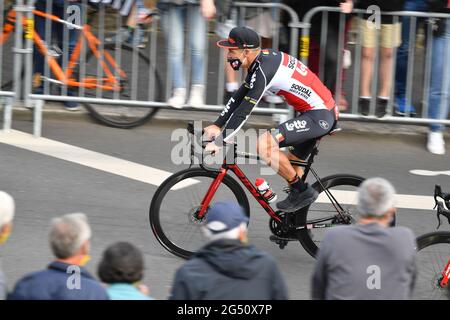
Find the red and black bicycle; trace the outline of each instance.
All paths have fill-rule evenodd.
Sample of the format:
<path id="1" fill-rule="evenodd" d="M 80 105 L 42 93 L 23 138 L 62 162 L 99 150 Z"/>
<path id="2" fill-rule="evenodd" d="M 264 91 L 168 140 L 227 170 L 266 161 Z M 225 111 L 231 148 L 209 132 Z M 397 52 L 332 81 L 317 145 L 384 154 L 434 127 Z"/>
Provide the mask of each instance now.
<path id="1" fill-rule="evenodd" d="M 259 156 L 237 151 L 237 143 L 231 146 L 231 156 L 227 155 L 220 168 L 207 167 L 201 160 L 198 167 L 191 167 L 174 174 L 161 184 L 154 195 L 151 203 L 149 215 L 151 228 L 158 241 L 170 252 L 182 258 L 188 258 L 207 242 L 198 228 L 207 221 L 207 211 L 213 202 L 229 200 L 237 201 L 244 209 L 247 215 L 250 216 L 250 207 L 248 199 L 243 189 L 239 184 L 228 172 L 233 172 L 251 194 L 270 216 L 269 226 L 272 234 L 269 239 L 274 242 L 282 249 L 291 241 L 299 241 L 307 252 L 314 257 L 320 245 L 325 230 L 334 226 L 354 223 L 356 211 L 356 191 L 364 178 L 348 174 L 339 174 L 320 178 L 312 167 L 315 157 L 318 153 L 318 147 L 321 139 L 318 139 L 311 153 L 305 161 L 291 161 L 293 166 L 300 166 L 304 168 L 303 180 L 305 181 L 310 171 L 316 180 L 312 185 L 320 194 L 315 203 L 294 213 L 287 214 L 281 211 L 274 210 L 271 206 L 247 177 L 236 162 L 237 157 L 259 160 Z M 194 139 L 202 136 L 201 132 L 195 133 L 191 122 L 188 126 L 191 148 L 191 164 L 195 155 Z M 334 129 L 330 134 L 336 133 L 340 129 Z M 200 143 L 204 147 L 208 141 L 204 141 Z"/>
<path id="2" fill-rule="evenodd" d="M 450 299 L 450 231 L 436 231 L 422 235 L 417 238 L 417 248 L 418 252 L 416 257 L 417 275 L 412 298 L 415 299 L 428 299 L 437 300 L 442 299 L 446 300 Z M 436 184 L 434 193 L 435 205 L 437 214 L 438 224 L 437 229 L 441 224 L 440 216 L 445 216 L 450 224 L 450 193 L 442 192 L 441 187 Z"/>

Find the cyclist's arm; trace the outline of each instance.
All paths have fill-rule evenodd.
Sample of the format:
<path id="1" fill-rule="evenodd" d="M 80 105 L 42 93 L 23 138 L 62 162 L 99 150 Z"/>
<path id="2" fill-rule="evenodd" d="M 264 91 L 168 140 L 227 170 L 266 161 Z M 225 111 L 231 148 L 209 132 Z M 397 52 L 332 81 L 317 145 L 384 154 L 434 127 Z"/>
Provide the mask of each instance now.
<path id="1" fill-rule="evenodd" d="M 236 134 L 244 124 L 247 120 L 253 109 L 257 104 L 262 97 L 266 89 L 267 85 L 267 81 L 266 76 L 260 67 L 252 76 L 250 74 L 248 78 L 251 76 L 251 81 L 247 81 L 249 89 L 247 93 L 238 107 L 237 106 L 228 121 L 222 133 L 222 139 L 216 139 L 216 145 L 221 146 L 223 143 L 223 141 L 229 143 Z"/>
<path id="2" fill-rule="evenodd" d="M 249 87 L 247 83 L 244 83 L 233 95 L 227 103 L 225 107 L 214 124 L 221 128 L 226 124 L 230 117 L 236 109 L 241 103 L 245 96 L 249 90 Z"/>

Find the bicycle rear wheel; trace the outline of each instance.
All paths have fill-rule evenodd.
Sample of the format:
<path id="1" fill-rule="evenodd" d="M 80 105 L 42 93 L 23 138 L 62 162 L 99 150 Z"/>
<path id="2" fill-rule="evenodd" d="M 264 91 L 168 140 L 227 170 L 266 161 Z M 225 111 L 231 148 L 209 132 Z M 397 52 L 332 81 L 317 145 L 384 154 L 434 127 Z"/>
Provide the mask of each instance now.
<path id="1" fill-rule="evenodd" d="M 126 77 L 121 79 L 122 89 L 120 92 L 108 91 L 99 89 L 86 89 L 85 94 L 88 97 L 97 97 L 107 99 L 114 99 L 138 101 L 149 101 L 162 102 L 163 87 L 161 80 L 155 66 L 144 53 L 123 43 L 119 48 L 121 50 L 116 50 L 115 44 L 106 44 L 104 48 L 111 56 L 126 74 Z M 95 119 L 101 123 L 110 126 L 120 128 L 132 128 L 143 124 L 151 119 L 157 112 L 159 108 L 155 107 L 124 106 L 120 105 L 110 105 L 90 103 L 85 103 L 86 108 Z M 99 70 L 102 78 L 103 76 L 103 70 L 99 64 L 99 60 L 90 52 L 86 59 L 86 66 L 85 68 L 87 76 L 96 77 Z M 113 67 L 110 71 L 115 72 Z"/>
<path id="2" fill-rule="evenodd" d="M 312 204 L 296 214 L 298 220 L 297 225 L 305 227 L 299 231 L 299 239 L 303 247 L 311 256 L 315 257 L 325 232 L 328 228 L 340 225 L 350 224 L 356 222 L 356 195 L 358 187 L 365 179 L 361 177 L 352 175 L 339 174 L 322 178 L 321 182 L 326 190 L 334 197 L 342 209 L 344 216 L 347 221 L 344 221 L 318 181 L 311 186 L 319 192 L 319 198 Z"/>
<path id="3" fill-rule="evenodd" d="M 449 285 L 443 287 L 440 285 L 440 281 L 447 265 L 450 261 L 450 232 L 446 231 L 438 231 L 419 236 L 417 239 L 417 248 L 418 252 L 416 257 L 417 277 L 412 295 L 412 299 L 429 299 L 438 300 L 443 299 L 448 300 L 450 297 Z"/>
<path id="4" fill-rule="evenodd" d="M 171 253 L 186 259 L 203 246 L 206 242 L 199 227 L 205 223 L 207 215 L 201 220 L 196 216 L 202 200 L 211 184 L 217 176 L 219 172 L 214 172 L 206 171 L 200 168 L 190 168 L 175 174 L 168 178 L 157 190 L 152 199 L 149 214 L 150 225 L 153 233 L 162 246 Z M 219 201 L 236 201 L 243 207 L 248 217 L 250 213 L 249 203 L 244 191 L 237 182 L 227 175 L 219 187 L 214 196 L 210 205 Z"/>

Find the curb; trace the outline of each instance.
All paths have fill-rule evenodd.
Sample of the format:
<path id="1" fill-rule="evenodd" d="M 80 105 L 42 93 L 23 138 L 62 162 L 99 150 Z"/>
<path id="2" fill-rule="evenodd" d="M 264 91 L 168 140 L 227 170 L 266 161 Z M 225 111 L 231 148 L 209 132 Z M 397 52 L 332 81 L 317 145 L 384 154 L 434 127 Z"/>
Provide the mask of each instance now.
<path id="1" fill-rule="evenodd" d="M 413 125 L 386 123 L 378 123 L 363 121 L 342 120 L 338 123 L 345 133 L 372 135 L 392 135 L 415 136 L 423 136 L 427 134 L 428 130 L 427 126 L 423 125 Z M 163 109 L 158 112 L 155 117 L 143 126 L 156 125 L 165 125 L 170 124 L 179 125 L 183 125 L 189 121 L 204 121 L 211 122 L 216 119 L 218 113 L 209 111 L 201 112 L 192 112 L 192 110 L 175 110 Z M 89 114 L 89 112 L 83 109 L 79 111 L 68 111 L 59 103 L 51 103 L 47 102 L 43 110 L 43 119 L 54 119 L 63 120 L 65 119 L 87 121 L 95 121 Z M 249 118 L 247 123 L 244 127 L 250 127 L 258 129 L 273 128 L 276 124 L 270 115 L 254 115 Z M 33 118 L 33 111 L 22 106 L 15 106 L 13 110 L 13 120 L 26 120 L 31 121 Z M 443 133 L 445 137 L 450 139 L 450 133 L 448 129 Z M 186 112 L 189 112 L 189 118 L 186 118 Z"/>

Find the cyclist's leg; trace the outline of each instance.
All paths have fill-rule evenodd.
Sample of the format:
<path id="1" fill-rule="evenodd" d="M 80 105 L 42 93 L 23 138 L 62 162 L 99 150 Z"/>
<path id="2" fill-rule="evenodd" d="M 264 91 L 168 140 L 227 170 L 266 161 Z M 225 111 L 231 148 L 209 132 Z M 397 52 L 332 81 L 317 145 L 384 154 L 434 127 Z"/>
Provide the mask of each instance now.
<path id="1" fill-rule="evenodd" d="M 298 147 L 302 147 L 310 149 L 312 141 L 319 137 L 326 135 L 332 128 L 335 122 L 334 112 L 327 110 L 314 110 L 303 114 L 280 125 L 273 135 L 272 141 L 278 142 L 278 147 L 297 146 L 297 152 L 293 153 L 298 157 L 303 155 L 299 153 Z M 299 178 L 298 173 L 291 165 L 288 156 L 273 146 L 269 163 L 275 170 L 277 163 L 272 163 L 278 160 L 278 173 L 287 180 L 292 189 L 287 199 L 277 203 L 277 207 L 282 210 L 289 212 L 294 212 L 312 203 L 317 197 L 317 193 L 314 189 Z M 266 154 L 266 157 L 270 155 Z"/>

